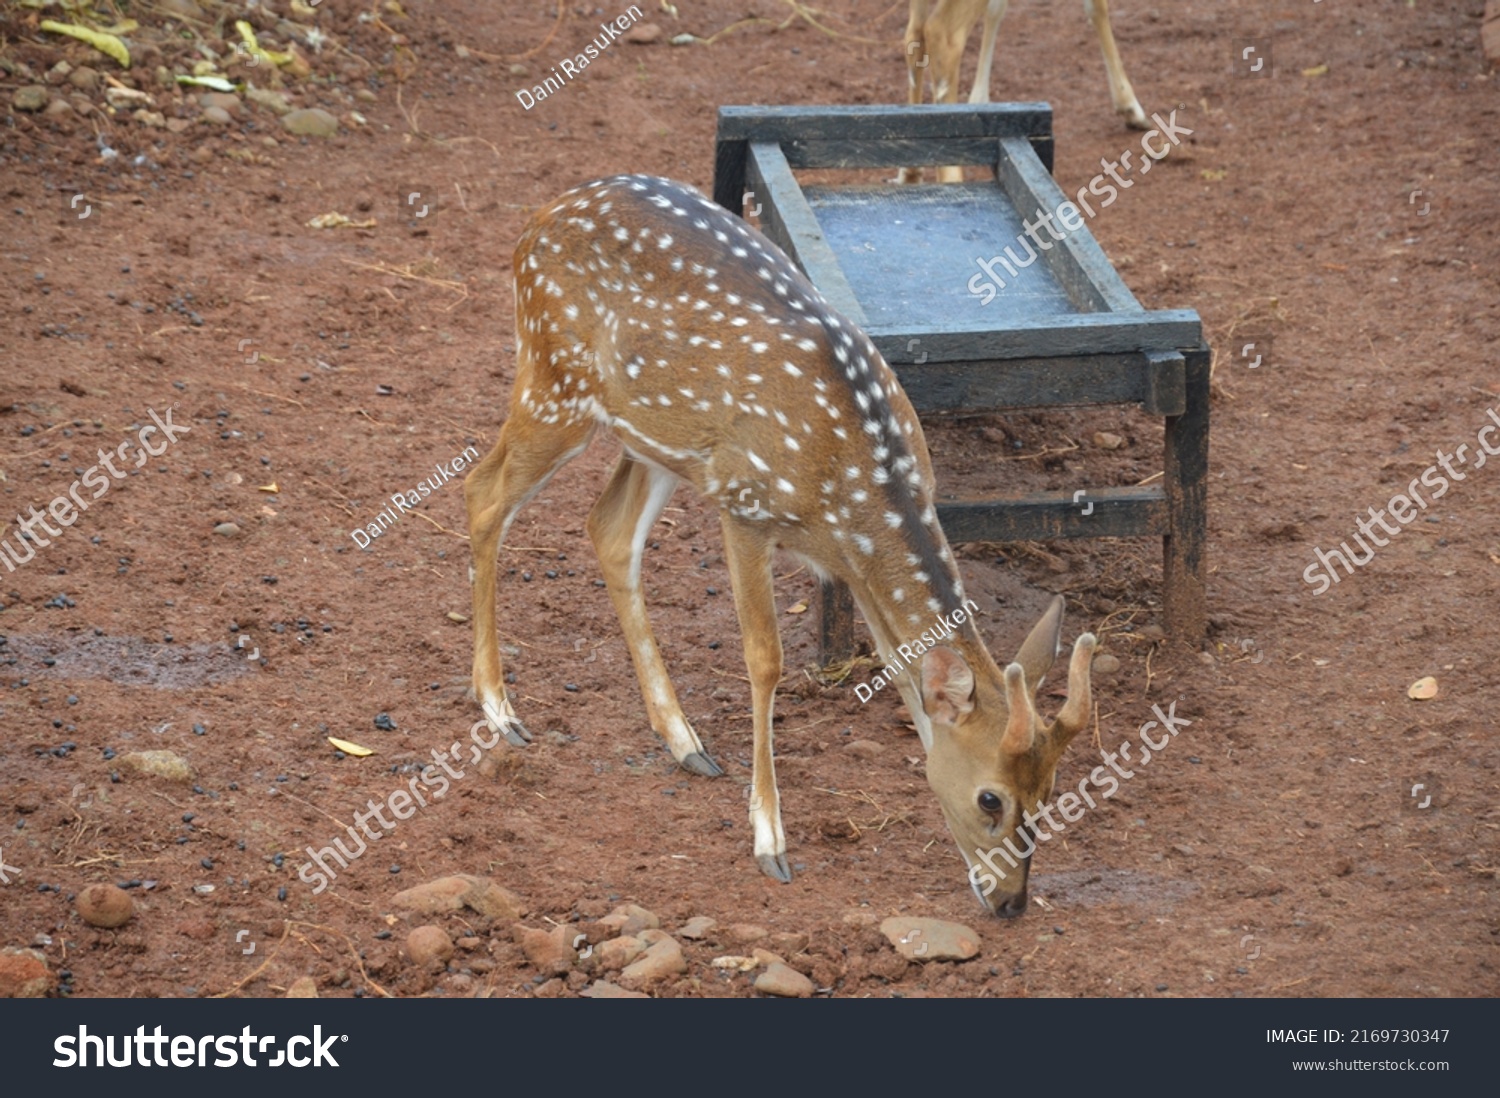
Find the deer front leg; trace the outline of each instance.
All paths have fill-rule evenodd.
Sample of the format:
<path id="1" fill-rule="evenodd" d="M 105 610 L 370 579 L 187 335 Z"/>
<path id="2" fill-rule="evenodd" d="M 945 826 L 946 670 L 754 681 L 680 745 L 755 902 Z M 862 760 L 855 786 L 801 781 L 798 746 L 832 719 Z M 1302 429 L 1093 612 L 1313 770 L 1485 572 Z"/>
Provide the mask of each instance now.
<path id="1" fill-rule="evenodd" d="M 776 616 L 771 562 L 773 546 L 761 532 L 726 515 L 722 519 L 724 542 L 751 686 L 753 717 L 753 763 L 750 811 L 755 857 L 763 872 L 784 884 L 791 881 L 774 767 L 772 722 L 775 689 L 781 677 L 783 653 Z"/>
<path id="2" fill-rule="evenodd" d="M 675 759 L 684 769 L 710 778 L 723 773 L 709 755 L 682 711 L 652 632 L 640 587 L 641 560 L 649 532 L 677 486 L 676 476 L 623 455 L 608 484 L 589 516 L 588 528 L 632 657 L 652 728 L 665 740 Z"/>

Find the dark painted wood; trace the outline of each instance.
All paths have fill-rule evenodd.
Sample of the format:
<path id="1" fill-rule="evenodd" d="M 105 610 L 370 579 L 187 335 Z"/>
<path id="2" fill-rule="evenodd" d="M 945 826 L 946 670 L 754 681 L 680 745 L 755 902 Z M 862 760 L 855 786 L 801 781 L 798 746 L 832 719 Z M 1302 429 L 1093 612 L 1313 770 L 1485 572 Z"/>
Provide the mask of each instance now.
<path id="1" fill-rule="evenodd" d="M 1147 383 L 1148 355 L 1127 354 L 963 363 L 892 364 L 894 370 L 918 414 L 976 412 L 1020 408 L 1106 404 L 1145 404 L 1151 395 Z"/>
<path id="2" fill-rule="evenodd" d="M 1014 358 L 1059 357 L 1151 351 L 1174 351 L 1185 346 L 1195 346 L 1202 338 L 1201 321 L 1194 310 L 1157 310 L 1132 313 L 1087 313 L 1029 319 L 989 314 L 991 324 L 1005 327 L 983 327 L 985 314 L 977 312 L 974 327 L 941 329 L 919 323 L 896 325 L 873 324 L 866 332 L 889 361 L 909 360 L 914 354 L 906 348 L 913 338 L 921 341 L 916 355 L 926 353 L 928 361 L 976 362 Z"/>
<path id="3" fill-rule="evenodd" d="M 738 216 L 743 216 L 744 209 L 743 198 L 745 190 L 748 143 L 742 140 L 725 140 L 722 133 L 716 143 L 712 197 L 714 201 Z"/>
<path id="4" fill-rule="evenodd" d="M 1000 148 L 995 138 L 975 137 L 971 138 L 895 138 L 879 140 L 820 140 L 792 139 L 779 142 L 794 169 L 841 169 L 913 167 L 943 165 L 980 165 L 995 168 Z M 1016 138 L 1024 143 L 1030 143 L 1028 138 Z"/>
<path id="5" fill-rule="evenodd" d="M 854 602 L 848 586 L 839 581 L 828 581 L 819 583 L 819 664 L 825 666 L 849 659 L 854 653 Z"/>
<path id="6" fill-rule="evenodd" d="M 1088 312 L 1140 312 L 1142 308 L 1114 270 L 1088 229 L 1084 213 L 1060 188 L 1039 161 L 1030 143 L 1023 138 L 1000 138 L 998 181 L 1013 205 L 1034 228 L 1030 235 L 1046 264 L 1071 297 L 1077 309 Z M 1041 224 L 1044 215 L 1054 215 L 1066 205 L 1072 208 L 1067 219 L 1079 228 L 1064 232 L 1060 241 Z"/>
<path id="7" fill-rule="evenodd" d="M 867 327 L 868 319 L 827 242 L 779 146 L 773 143 L 751 142 L 747 169 L 751 208 L 757 203 L 761 206 L 760 217 L 766 234 L 792 258 L 834 308 L 860 328 Z"/>
<path id="8" fill-rule="evenodd" d="M 1046 102 L 906 106 L 907 104 L 782 106 L 720 106 L 717 131 L 720 140 L 761 141 L 878 141 L 896 139 L 1043 137 L 1052 134 L 1052 110 Z"/>
<path id="9" fill-rule="evenodd" d="M 937 503 L 937 514 L 949 542 L 996 542 L 1086 537 L 1162 536 L 1168 531 L 1170 518 L 1163 488 L 1153 485 L 1142 487 L 1088 489 L 1077 501 L 1074 492 L 1048 493 L 1021 498 L 963 502 Z"/>
<path id="10" fill-rule="evenodd" d="M 1185 352 L 1185 412 L 1166 419 L 1164 482 L 1170 517 L 1170 531 L 1164 539 L 1164 611 L 1169 634 L 1193 647 L 1201 647 L 1206 638 L 1207 622 L 1206 574 L 1207 482 L 1209 447 L 1210 368 L 1211 356 L 1206 345 Z"/>
<path id="11" fill-rule="evenodd" d="M 1182 415 L 1186 409 L 1185 364 L 1183 355 L 1178 352 L 1150 352 L 1145 355 L 1146 365 L 1143 374 L 1145 393 L 1142 404 L 1144 410 L 1151 413 L 1166 416 Z"/>

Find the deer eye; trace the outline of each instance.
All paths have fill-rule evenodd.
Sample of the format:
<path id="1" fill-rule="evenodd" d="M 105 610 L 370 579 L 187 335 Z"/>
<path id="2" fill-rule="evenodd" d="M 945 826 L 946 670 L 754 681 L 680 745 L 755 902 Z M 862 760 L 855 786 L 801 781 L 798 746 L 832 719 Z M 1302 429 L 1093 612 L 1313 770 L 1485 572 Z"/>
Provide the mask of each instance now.
<path id="1" fill-rule="evenodd" d="M 980 808 L 987 813 L 994 814 L 1000 813 L 1004 807 L 1003 802 L 997 794 L 989 791 L 982 791 L 978 797 L 978 803 Z"/>

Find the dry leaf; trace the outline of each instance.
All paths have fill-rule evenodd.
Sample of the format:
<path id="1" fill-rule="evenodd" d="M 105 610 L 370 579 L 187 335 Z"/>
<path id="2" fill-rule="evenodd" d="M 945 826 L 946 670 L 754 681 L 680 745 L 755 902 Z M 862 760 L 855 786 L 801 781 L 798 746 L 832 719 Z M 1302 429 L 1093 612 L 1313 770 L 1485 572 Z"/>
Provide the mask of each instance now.
<path id="1" fill-rule="evenodd" d="M 450 611 L 445 615 L 450 621 L 461 624 L 468 622 L 470 619 L 466 616 L 456 612 Z"/>
<path id="2" fill-rule="evenodd" d="M 1315 77 L 1325 75 L 1329 72 L 1329 67 L 1326 63 L 1314 67 L 1308 68 L 1302 70 L 1302 75 L 1306 77 Z"/>
<path id="3" fill-rule="evenodd" d="M 356 757 L 366 757 L 374 754 L 373 750 L 351 742 L 330 736 L 326 740 L 340 751 L 348 755 Z"/>
<path id="4" fill-rule="evenodd" d="M 1407 696 L 1414 700 L 1426 700 L 1435 697 L 1438 691 L 1438 685 L 1435 678 L 1428 676 L 1415 681 L 1408 689 Z"/>
<path id="5" fill-rule="evenodd" d="M 277 483 L 273 481 L 270 485 L 259 486 L 257 490 L 263 492 L 270 494 L 279 494 L 279 487 Z"/>
<path id="6" fill-rule="evenodd" d="M 803 601 L 799 601 L 787 609 L 786 613 L 793 614 L 800 614 L 806 612 L 808 608 L 807 604 Z"/>
<path id="7" fill-rule="evenodd" d="M 104 33 L 81 26 L 61 23 L 50 19 L 39 22 L 40 30 L 66 35 L 83 41 L 117 61 L 123 69 L 130 69 L 131 59 L 127 46 L 121 39 L 112 34 Z"/>

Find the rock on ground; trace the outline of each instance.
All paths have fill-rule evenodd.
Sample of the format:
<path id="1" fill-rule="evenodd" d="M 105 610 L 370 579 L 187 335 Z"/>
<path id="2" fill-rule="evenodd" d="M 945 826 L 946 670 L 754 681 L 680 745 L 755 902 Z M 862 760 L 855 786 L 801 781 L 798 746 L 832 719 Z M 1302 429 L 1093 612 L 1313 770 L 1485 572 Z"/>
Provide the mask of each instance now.
<path id="1" fill-rule="evenodd" d="M 680 945 L 671 937 L 664 937 L 652 945 L 637 959 L 625 968 L 620 977 L 621 986 L 637 990 L 686 971 L 688 966 Z"/>
<path id="2" fill-rule="evenodd" d="M 601 924 L 615 929 L 619 934 L 628 936 L 637 935 L 643 930 L 659 928 L 661 924 L 658 915 L 638 905 L 629 904 L 618 907 L 609 915 L 599 920 Z"/>
<path id="3" fill-rule="evenodd" d="M 319 998 L 316 982 L 312 976 L 302 976 L 293 982 L 284 996 L 289 999 L 300 998 Z"/>
<path id="4" fill-rule="evenodd" d="M 55 982 L 42 953 L 30 949 L 2 949 L 0 953 L 0 998 L 44 998 L 52 989 Z"/>
<path id="5" fill-rule="evenodd" d="M 618 998 L 639 999 L 650 998 L 642 993 L 625 989 L 613 983 L 601 980 L 596 982 L 590 987 L 580 992 L 580 997 L 597 998 Z"/>
<path id="6" fill-rule="evenodd" d="M 467 907 L 479 914 L 493 919 L 511 921 L 520 918 L 525 912 L 524 904 L 515 894 L 485 878 L 465 874 L 440 878 L 397 893 L 392 899 L 393 905 L 404 910 L 427 915 L 455 912 Z"/>
<path id="7" fill-rule="evenodd" d="M 803 998 L 810 997 L 815 991 L 815 985 L 805 976 L 784 964 L 777 962 L 767 966 L 766 970 L 757 977 L 754 983 L 755 989 L 761 993 L 774 996 Z"/>
<path id="8" fill-rule="evenodd" d="M 656 43 L 662 38 L 663 32 L 659 25 L 652 23 L 640 23 L 630 28 L 622 37 L 628 44 L 647 45 Z"/>
<path id="9" fill-rule="evenodd" d="M 282 126 L 290 133 L 301 136 L 330 137 L 338 134 L 339 126 L 337 118 L 328 112 L 316 107 L 290 111 L 281 118 Z"/>
<path id="10" fill-rule="evenodd" d="M 129 894 L 115 885 L 107 884 L 93 884 L 85 887 L 78 895 L 76 905 L 80 916 L 91 926 L 109 929 L 117 928 L 129 920 L 133 913 L 133 903 Z"/>
<path id="11" fill-rule="evenodd" d="M 633 936 L 622 936 L 604 942 L 594 948 L 593 955 L 603 971 L 615 971 L 625 968 L 646 951 L 646 943 Z"/>
<path id="12" fill-rule="evenodd" d="M 445 930 L 435 925 L 426 925 L 413 929 L 408 936 L 406 946 L 408 956 L 414 964 L 425 967 L 436 962 L 445 962 L 454 955 L 454 947 L 451 939 Z"/>
<path id="13" fill-rule="evenodd" d="M 769 931 L 764 927 L 754 924 L 734 924 L 729 927 L 726 933 L 728 940 L 738 945 L 747 945 L 764 939 L 769 936 Z"/>
<path id="14" fill-rule="evenodd" d="M 716 920 L 703 916 L 697 916 L 688 920 L 678 932 L 679 937 L 695 941 L 704 939 L 717 925 Z"/>
<path id="15" fill-rule="evenodd" d="M 159 777 L 166 780 L 184 783 L 192 783 L 195 779 L 195 774 L 189 763 L 180 756 L 170 751 L 160 750 L 150 750 L 129 753 L 121 757 L 121 763 L 145 775 Z"/>
<path id="16" fill-rule="evenodd" d="M 31 112 L 41 111 L 47 106 L 50 100 L 50 93 L 44 85 L 29 85 L 17 89 L 12 96 L 12 107 L 17 110 Z"/>
<path id="17" fill-rule="evenodd" d="M 910 960 L 922 962 L 938 960 L 968 960 L 980 952 L 980 938 L 976 931 L 965 925 L 931 918 L 911 917 L 892 917 L 884 920 L 879 928 L 900 955 Z"/>
<path id="18" fill-rule="evenodd" d="M 513 933 L 514 940 L 520 945 L 529 963 L 544 975 L 562 975 L 571 970 L 578 956 L 571 943 L 579 936 L 576 929 L 567 925 L 556 926 L 550 932 L 517 925 Z"/>

